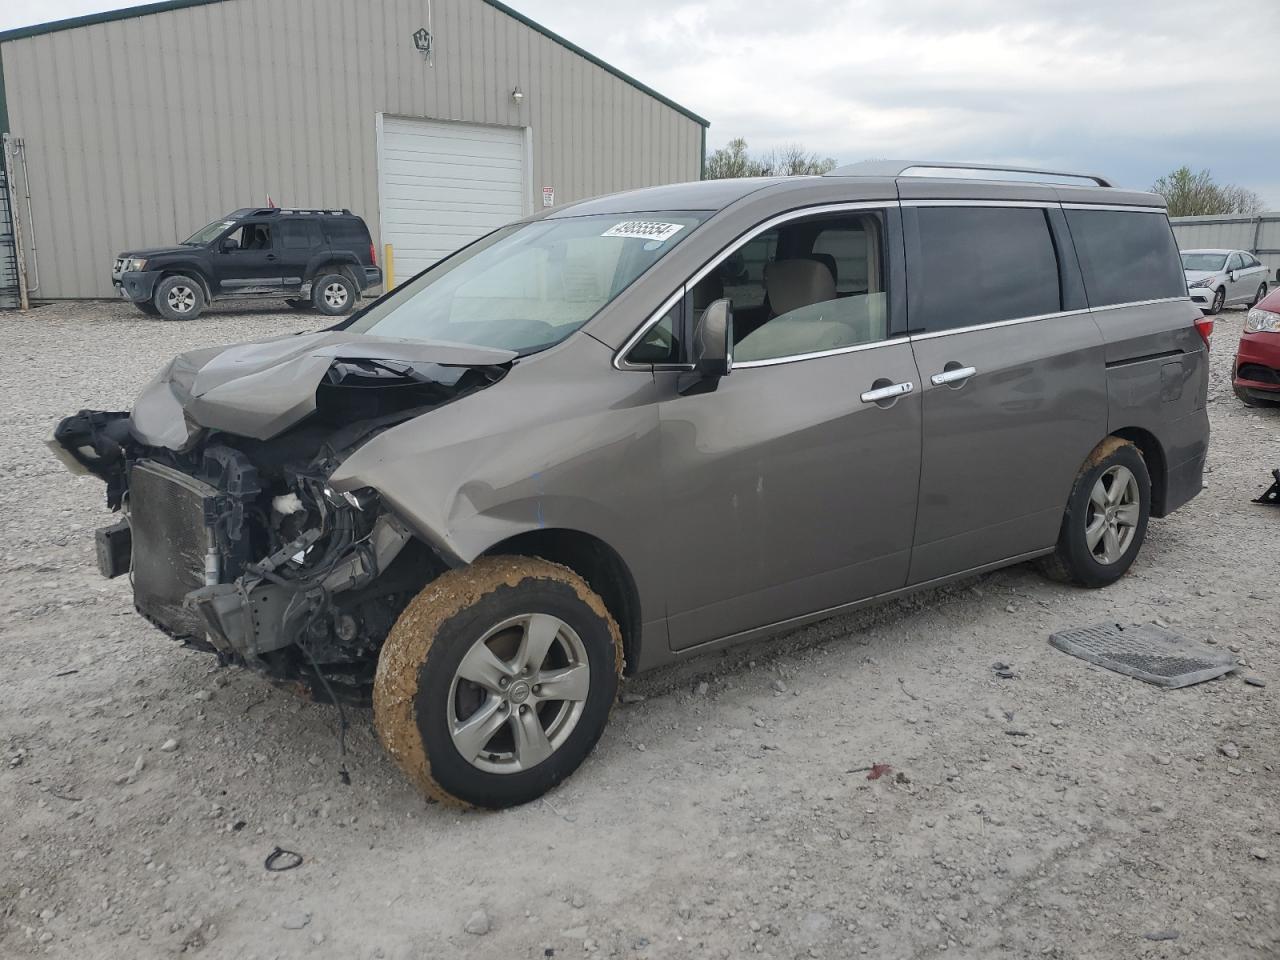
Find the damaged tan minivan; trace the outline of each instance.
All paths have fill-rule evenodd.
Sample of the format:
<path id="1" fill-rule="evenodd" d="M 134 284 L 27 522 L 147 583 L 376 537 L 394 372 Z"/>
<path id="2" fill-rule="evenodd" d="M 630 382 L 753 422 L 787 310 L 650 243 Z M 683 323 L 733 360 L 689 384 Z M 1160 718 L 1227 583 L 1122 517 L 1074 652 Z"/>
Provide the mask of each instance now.
<path id="1" fill-rule="evenodd" d="M 498 808 L 535 799 L 577 768 L 603 733 L 623 670 L 638 671 L 984 570 L 1033 559 L 1059 579 L 1098 588 L 1125 574 L 1142 546 L 1149 515 L 1165 516 L 1199 492 L 1207 442 L 1207 320 L 1191 302 L 1161 198 L 1114 189 L 1105 179 L 1005 168 L 875 164 L 839 169 L 829 176 L 688 183 L 587 200 L 500 229 L 464 248 L 333 328 L 183 354 L 161 371 L 129 412 L 82 411 L 59 424 L 53 446 L 69 464 L 106 480 L 108 505 L 125 519 L 98 532 L 99 564 L 107 577 L 130 573 L 137 611 L 171 636 L 331 700 L 371 701 L 382 743 L 424 792 L 458 802 Z"/>

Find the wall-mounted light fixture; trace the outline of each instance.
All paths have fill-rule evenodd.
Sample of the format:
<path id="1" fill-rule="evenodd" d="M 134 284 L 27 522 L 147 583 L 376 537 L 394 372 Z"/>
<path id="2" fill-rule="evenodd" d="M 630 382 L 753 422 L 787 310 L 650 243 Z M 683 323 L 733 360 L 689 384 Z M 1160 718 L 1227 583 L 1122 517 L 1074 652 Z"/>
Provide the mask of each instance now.
<path id="1" fill-rule="evenodd" d="M 520 105 L 525 98 L 525 94 L 521 90 L 518 85 L 512 89 L 510 96 L 512 101 L 516 106 Z"/>

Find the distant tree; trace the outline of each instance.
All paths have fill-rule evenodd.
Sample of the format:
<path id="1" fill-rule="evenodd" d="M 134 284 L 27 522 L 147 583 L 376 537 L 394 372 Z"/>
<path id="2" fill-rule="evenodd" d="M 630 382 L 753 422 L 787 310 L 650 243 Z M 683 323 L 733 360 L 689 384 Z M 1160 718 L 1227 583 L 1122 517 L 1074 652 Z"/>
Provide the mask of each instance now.
<path id="1" fill-rule="evenodd" d="M 1258 193 L 1239 186 L 1218 184 L 1207 169 L 1195 173 L 1185 165 L 1157 179 L 1151 189 L 1165 198 L 1169 215 L 1173 217 L 1242 214 L 1251 215 L 1261 212 L 1264 203 Z"/>
<path id="2" fill-rule="evenodd" d="M 785 145 L 766 154 L 761 161 L 761 165 L 770 176 L 785 176 L 818 175 L 828 173 L 838 165 L 835 158 L 820 158 L 816 153 L 808 152 L 802 145 L 793 143 Z"/>
<path id="3" fill-rule="evenodd" d="M 1255 215 L 1263 211 L 1263 201 L 1260 195 L 1253 191 L 1236 185 L 1229 185 L 1222 188 L 1223 195 L 1231 213 Z"/>
<path id="4" fill-rule="evenodd" d="M 750 177 L 762 175 L 759 163 L 748 155 L 746 141 L 742 138 L 735 138 L 724 147 L 716 150 L 708 157 L 706 165 L 706 175 L 708 179 L 716 179 Z"/>
<path id="5" fill-rule="evenodd" d="M 749 154 L 747 144 L 743 138 L 735 138 L 724 147 L 713 152 L 707 159 L 706 172 L 707 179 L 716 179 L 763 176 L 793 176 L 827 173 L 837 165 L 835 158 L 821 158 L 798 144 L 789 144 L 758 157 Z"/>

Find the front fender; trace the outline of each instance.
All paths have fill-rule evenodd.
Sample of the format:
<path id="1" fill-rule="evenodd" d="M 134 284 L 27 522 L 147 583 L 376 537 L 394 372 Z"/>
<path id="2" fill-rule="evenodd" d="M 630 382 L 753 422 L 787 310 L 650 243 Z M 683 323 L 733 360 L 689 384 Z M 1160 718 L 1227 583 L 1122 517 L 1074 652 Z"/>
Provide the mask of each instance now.
<path id="1" fill-rule="evenodd" d="M 656 383 L 648 373 L 618 371 L 609 366 L 608 348 L 581 334 L 575 351 L 568 342 L 555 352 L 520 361 L 501 382 L 390 429 L 355 451 L 328 479 L 337 491 L 376 488 L 389 508 L 449 562 L 464 565 L 511 536 L 541 529 L 567 529 L 589 534 L 612 546 L 631 570 L 641 595 L 652 601 L 664 592 L 657 518 L 662 516 Z"/>

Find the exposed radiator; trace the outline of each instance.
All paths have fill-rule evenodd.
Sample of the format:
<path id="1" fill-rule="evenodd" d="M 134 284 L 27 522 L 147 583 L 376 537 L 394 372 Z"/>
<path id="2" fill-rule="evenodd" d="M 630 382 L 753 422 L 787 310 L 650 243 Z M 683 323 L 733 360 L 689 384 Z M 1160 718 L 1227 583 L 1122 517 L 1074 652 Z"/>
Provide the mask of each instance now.
<path id="1" fill-rule="evenodd" d="M 206 584 L 206 558 L 209 551 L 211 534 L 206 524 L 206 505 L 216 500 L 219 492 L 206 483 L 169 467 L 150 461 L 138 461 L 132 468 L 129 484 L 129 513 L 132 532 L 132 567 L 135 604 L 139 612 L 177 638 L 203 638 L 207 629 L 199 615 L 183 607 L 184 596 Z"/>

